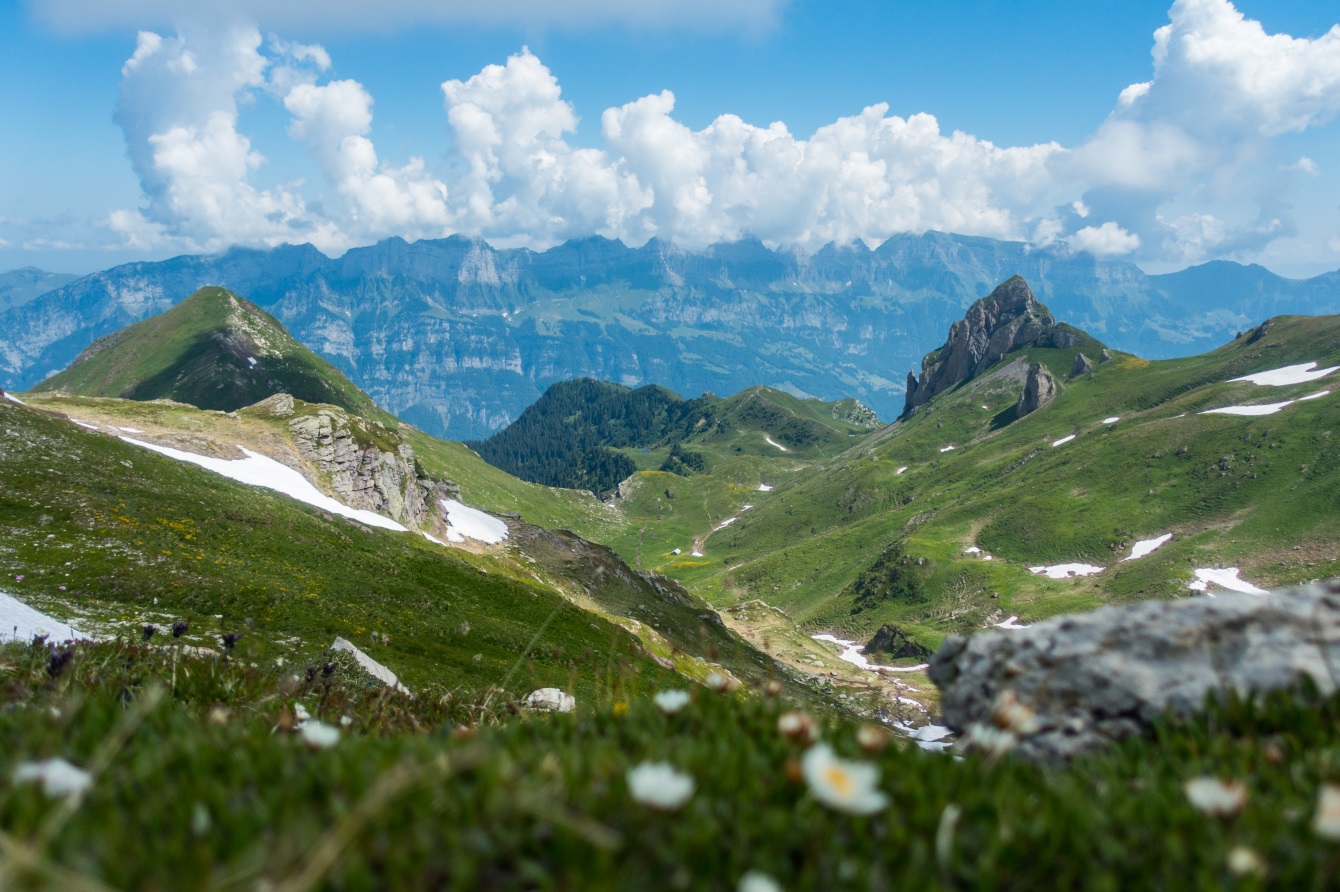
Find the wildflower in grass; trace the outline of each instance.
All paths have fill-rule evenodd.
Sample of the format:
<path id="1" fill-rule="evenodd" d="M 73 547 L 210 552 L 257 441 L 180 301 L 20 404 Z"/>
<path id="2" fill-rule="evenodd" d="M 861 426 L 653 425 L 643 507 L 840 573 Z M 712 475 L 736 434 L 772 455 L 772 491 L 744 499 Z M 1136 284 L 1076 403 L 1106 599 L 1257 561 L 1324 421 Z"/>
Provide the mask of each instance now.
<path id="1" fill-rule="evenodd" d="M 1205 814 L 1220 817 L 1232 817 L 1241 811 L 1247 801 L 1247 788 L 1239 781 L 1224 781 L 1217 778 L 1202 776 L 1187 781 L 1184 785 L 1185 794 L 1193 807 Z"/>
<path id="2" fill-rule="evenodd" d="M 864 723 L 856 732 L 856 740 L 861 749 L 869 755 L 875 755 L 884 749 L 890 741 L 890 735 L 887 730 L 879 726 Z"/>
<path id="3" fill-rule="evenodd" d="M 81 796 L 91 784 L 92 778 L 90 774 L 62 758 L 58 757 L 37 762 L 26 762 L 19 765 L 14 771 L 13 778 L 15 784 L 35 782 L 40 785 L 48 797 Z"/>
<path id="4" fill-rule="evenodd" d="M 1340 785 L 1332 784 L 1325 784 L 1320 788 L 1316 810 L 1312 825 L 1314 831 L 1320 836 L 1333 840 L 1340 840 Z"/>
<path id="5" fill-rule="evenodd" d="M 737 892 L 782 892 L 782 888 L 778 882 L 767 874 L 754 870 L 750 870 L 742 876 L 737 887 Z"/>
<path id="6" fill-rule="evenodd" d="M 714 670 L 708 674 L 705 680 L 706 686 L 717 693 L 726 694 L 733 692 L 739 687 L 739 683 L 733 678 L 721 672 Z"/>
<path id="7" fill-rule="evenodd" d="M 1265 863 L 1259 854 L 1248 847 L 1239 845 L 1229 851 L 1226 861 L 1228 867 L 1231 872 L 1238 876 L 1255 875 L 1265 875 Z"/>
<path id="8" fill-rule="evenodd" d="M 799 710 L 790 710 L 781 714 L 778 719 L 777 727 L 780 734 L 807 747 L 818 739 L 818 730 L 816 721 L 808 714 Z"/>
<path id="9" fill-rule="evenodd" d="M 764 693 L 769 698 L 775 698 L 781 695 L 783 688 L 782 683 L 776 679 L 769 679 L 764 687 Z"/>
<path id="10" fill-rule="evenodd" d="M 173 622 L 171 629 L 174 639 L 179 639 L 189 631 L 189 624 L 186 620 L 178 619 Z"/>
<path id="11" fill-rule="evenodd" d="M 314 750 L 332 747 L 339 741 L 341 734 L 340 729 L 316 720 L 306 720 L 300 726 L 299 731 L 305 743 Z"/>
<path id="12" fill-rule="evenodd" d="M 630 795 L 635 801 L 659 810 L 673 811 L 682 807 L 694 793 L 696 786 L 692 777 L 663 762 L 644 762 L 626 772 L 626 780 Z"/>
<path id="13" fill-rule="evenodd" d="M 16 582 L 21 582 L 25 579 L 24 575 L 16 575 L 15 578 Z"/>
<path id="14" fill-rule="evenodd" d="M 689 692 L 677 689 L 658 692 L 653 698 L 656 706 L 666 716 L 678 713 L 689 703 L 691 698 Z"/>
<path id="15" fill-rule="evenodd" d="M 629 709 L 628 703 L 624 701 L 617 701 L 612 708 L 613 715 L 620 717 L 625 715 L 628 713 Z"/>
<path id="16" fill-rule="evenodd" d="M 968 729 L 963 739 L 964 744 L 969 748 L 993 758 L 999 757 L 1012 750 L 1019 740 L 1009 729 L 1000 729 L 984 723 L 973 723 Z"/>
<path id="17" fill-rule="evenodd" d="M 803 757 L 802 770 L 810 791 L 820 802 L 832 809 L 853 814 L 868 815 L 886 809 L 889 798 L 878 789 L 878 768 L 871 764 L 845 760 L 838 757 L 828 744 L 819 743 L 810 748 Z"/>
<path id="18" fill-rule="evenodd" d="M 156 632 L 157 630 L 155 626 L 151 624 L 147 624 L 142 627 L 142 640 L 146 642 L 150 640 Z"/>

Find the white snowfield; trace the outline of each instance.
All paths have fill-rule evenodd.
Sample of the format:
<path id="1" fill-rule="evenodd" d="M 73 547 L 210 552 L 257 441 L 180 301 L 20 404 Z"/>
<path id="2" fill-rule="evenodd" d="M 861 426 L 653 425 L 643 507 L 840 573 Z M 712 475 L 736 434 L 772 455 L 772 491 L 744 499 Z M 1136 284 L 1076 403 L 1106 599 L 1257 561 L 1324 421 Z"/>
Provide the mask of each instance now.
<path id="1" fill-rule="evenodd" d="M 775 441 L 769 436 L 765 434 L 764 438 L 766 442 L 783 452 L 788 452 L 790 449 Z"/>
<path id="2" fill-rule="evenodd" d="M 7 399 L 20 405 L 27 406 L 22 400 L 10 393 L 6 391 L 4 395 Z"/>
<path id="3" fill-rule="evenodd" d="M 1340 370 L 1340 366 L 1318 369 L 1313 368 L 1319 363 L 1313 361 L 1250 374 L 1232 379 L 1232 382 L 1248 382 L 1259 385 L 1270 386 L 1285 386 L 1314 381 Z"/>
<path id="4" fill-rule="evenodd" d="M 908 470 L 908 466 L 901 466 L 896 470 L 895 475 L 901 475 Z"/>
<path id="5" fill-rule="evenodd" d="M 165 456 L 196 465 L 241 483 L 273 490 L 328 512 L 350 518 L 370 526 L 402 532 L 406 532 L 407 528 L 392 520 L 370 511 L 351 508 L 321 492 L 298 472 L 275 460 L 238 446 L 246 457 L 242 459 L 230 460 L 199 455 L 122 436 L 125 441 Z"/>
<path id="6" fill-rule="evenodd" d="M 1100 572 L 1105 568 L 1081 563 L 1066 563 L 1050 566 L 1037 566 L 1028 568 L 1033 574 L 1045 575 L 1053 579 L 1064 579 L 1072 576 L 1077 577 L 1092 575 Z"/>
<path id="7" fill-rule="evenodd" d="M 696 550 L 691 551 L 690 556 L 693 557 L 704 557 L 705 555 L 701 551 L 694 549 Z"/>
<path id="8" fill-rule="evenodd" d="M 860 668 L 877 672 L 905 672 L 918 671 L 927 668 L 928 664 L 921 664 L 909 667 L 893 667 L 871 664 L 863 654 L 864 646 L 857 644 L 851 640 L 841 639 L 829 634 L 811 635 L 812 639 L 835 644 L 844 649 L 839 658 Z"/>
<path id="9" fill-rule="evenodd" d="M 1073 440 L 1076 438 L 1076 434 L 1070 434 L 1052 442 L 1051 446 L 1054 448 L 1060 446 Z"/>
<path id="10" fill-rule="evenodd" d="M 1321 398 L 1330 394 L 1331 390 L 1323 390 L 1292 400 L 1288 400 L 1277 403 L 1255 405 L 1231 406 L 1202 411 L 1197 414 L 1224 414 L 1242 416 L 1262 416 L 1274 414 L 1294 403 Z"/>
<path id="11" fill-rule="evenodd" d="M 757 488 L 757 491 L 764 492 L 769 492 L 773 490 L 772 486 L 765 483 L 760 483 Z"/>
<path id="12" fill-rule="evenodd" d="M 1011 630 L 1028 628 L 1028 625 L 1018 623 L 1018 615 L 1012 615 L 1002 622 L 994 625 L 995 628 Z"/>
<path id="13" fill-rule="evenodd" d="M 68 419 L 78 425 L 87 429 L 96 431 L 100 429 L 97 425 L 87 422 L 72 418 Z"/>
<path id="14" fill-rule="evenodd" d="M 730 517 L 723 521 L 714 528 L 714 531 L 718 531 L 728 526 L 738 520 L 738 516 Z"/>
<path id="15" fill-rule="evenodd" d="M 1122 559 L 1122 562 L 1139 559 L 1151 553 L 1172 539 L 1172 533 L 1167 533 L 1153 539 L 1137 541 L 1128 557 Z"/>
<path id="16" fill-rule="evenodd" d="M 137 434 L 145 432 L 143 430 L 130 427 L 124 427 L 118 426 L 117 429 L 127 433 Z"/>
<path id="17" fill-rule="evenodd" d="M 1120 421 L 1120 416 L 1111 416 L 1102 420 L 1101 424 L 1112 424 Z"/>
<path id="18" fill-rule="evenodd" d="M 350 652 L 356 661 L 363 670 L 390 688 L 412 697 L 411 693 L 398 679 L 394 672 L 370 657 L 350 642 L 341 637 L 336 637 L 332 645 L 332 650 L 340 650 Z"/>
<path id="19" fill-rule="evenodd" d="M 1195 570 L 1197 581 L 1190 583 L 1192 590 L 1207 591 L 1210 585 L 1216 585 L 1227 590 L 1255 595 L 1265 595 L 1269 592 L 1239 578 L 1239 569 L 1235 567 L 1228 568 L 1200 568 Z"/>
<path id="20" fill-rule="evenodd" d="M 939 453 L 945 453 L 953 450 L 957 447 L 952 444 L 943 447 L 939 449 Z"/>
<path id="21" fill-rule="evenodd" d="M 975 546 L 970 546 L 964 550 L 963 554 L 976 554 L 981 552 L 983 550 L 979 547 L 974 545 Z"/>
<path id="22" fill-rule="evenodd" d="M 0 641 L 20 641 L 27 642 L 38 636 L 45 636 L 49 643 L 65 643 L 77 640 L 91 640 L 88 636 L 5 593 L 0 591 Z"/>
<path id="23" fill-rule="evenodd" d="M 471 508 L 456 500 L 445 499 L 440 502 L 447 513 L 448 523 L 447 537 L 449 541 L 460 543 L 467 537 L 486 544 L 498 544 L 508 538 L 508 530 L 505 522 L 477 509 Z"/>

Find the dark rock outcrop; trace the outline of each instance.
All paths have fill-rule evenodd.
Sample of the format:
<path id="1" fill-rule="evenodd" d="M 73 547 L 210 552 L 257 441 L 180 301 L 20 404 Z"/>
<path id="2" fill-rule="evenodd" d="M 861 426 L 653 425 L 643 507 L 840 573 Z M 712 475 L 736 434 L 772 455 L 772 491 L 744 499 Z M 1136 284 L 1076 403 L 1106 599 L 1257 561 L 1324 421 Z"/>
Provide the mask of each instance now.
<path id="1" fill-rule="evenodd" d="M 1105 347 L 1101 352 L 1099 360 L 1100 364 L 1109 362 L 1112 358 L 1110 351 Z"/>
<path id="2" fill-rule="evenodd" d="M 1072 380 L 1093 370 L 1094 366 L 1093 362 L 1083 353 L 1077 353 L 1067 378 Z"/>
<path id="3" fill-rule="evenodd" d="M 878 654 L 897 659 L 902 658 L 924 660 L 932 656 L 929 649 L 908 637 L 900 627 L 892 624 L 883 624 L 863 650 L 866 655 Z"/>
<path id="4" fill-rule="evenodd" d="M 1015 407 L 1016 418 L 1021 418 L 1041 408 L 1055 398 L 1057 391 L 1057 385 L 1055 379 L 1045 367 L 1038 363 L 1034 363 L 1030 367 L 1021 393 Z"/>
<path id="5" fill-rule="evenodd" d="M 1207 694 L 1233 692 L 1245 696 L 1292 688 L 1307 678 L 1324 694 L 1336 690 L 1340 675 L 1340 579 L 1280 591 L 1264 597 L 1232 593 L 1217 597 L 1111 606 L 1090 613 L 1058 617 L 1019 629 L 984 632 L 968 637 L 951 636 L 930 660 L 929 675 L 942 691 L 941 706 L 946 724 L 961 732 L 969 743 L 994 752 L 1011 749 L 1036 760 L 1065 758 L 1147 730 L 1168 710 L 1184 716 L 1203 708 Z"/>
<path id="6" fill-rule="evenodd" d="M 903 417 L 910 415 L 935 396 L 961 382 L 977 376 L 999 361 L 1007 354 L 1023 346 L 1070 347 L 1079 341 L 1074 331 L 1059 326 L 1048 309 L 1038 302 L 1022 277 L 1014 276 L 997 287 L 990 295 L 975 302 L 962 319 L 952 324 L 946 343 L 937 350 L 924 356 L 920 378 L 909 372 Z"/>

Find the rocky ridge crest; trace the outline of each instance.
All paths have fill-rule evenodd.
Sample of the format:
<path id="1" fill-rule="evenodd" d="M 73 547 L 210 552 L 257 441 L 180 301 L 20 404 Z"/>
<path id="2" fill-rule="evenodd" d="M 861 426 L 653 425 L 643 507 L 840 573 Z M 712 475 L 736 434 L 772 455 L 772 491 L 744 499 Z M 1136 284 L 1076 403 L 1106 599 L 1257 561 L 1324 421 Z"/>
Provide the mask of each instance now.
<path id="1" fill-rule="evenodd" d="M 996 287 L 991 294 L 973 303 L 963 318 L 952 324 L 946 343 L 923 358 L 920 378 L 913 371 L 908 374 L 903 417 L 908 417 L 938 394 L 981 374 L 1014 350 L 1030 345 L 1045 347 L 1069 348 L 1079 342 L 1074 331 L 1059 325 L 1049 310 L 1037 301 L 1025 280 L 1016 275 Z"/>

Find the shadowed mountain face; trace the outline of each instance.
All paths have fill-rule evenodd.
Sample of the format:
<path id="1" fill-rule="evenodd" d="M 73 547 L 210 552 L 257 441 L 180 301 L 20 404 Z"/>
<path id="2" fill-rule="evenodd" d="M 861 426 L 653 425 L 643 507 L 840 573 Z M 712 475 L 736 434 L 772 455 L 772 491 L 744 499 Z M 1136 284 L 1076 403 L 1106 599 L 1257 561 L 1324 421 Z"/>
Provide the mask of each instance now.
<path id="1" fill-rule="evenodd" d="M 514 419 L 553 382 L 588 376 L 633 387 L 653 382 L 683 394 L 733 393 L 761 382 L 803 396 L 858 398 L 882 417 L 895 417 L 904 407 L 904 376 L 973 302 L 1013 275 L 1022 275 L 1055 314 L 1119 349 L 1154 358 L 1190 354 L 1213 346 L 1272 313 L 1340 310 L 1340 275 L 1300 281 L 1281 279 L 1257 267 L 1217 264 L 1167 276 L 1148 276 L 1132 265 L 1046 247 L 933 233 L 894 237 L 873 251 L 860 244 L 826 247 L 808 258 L 748 240 L 689 253 L 656 238 L 637 249 L 601 237 L 572 241 L 542 253 L 494 249 L 481 241 L 457 237 L 408 243 L 396 238 L 330 260 L 310 246 L 246 250 L 116 267 L 57 289 L 0 314 L 0 385 L 19 391 L 60 370 L 97 338 L 172 306 L 205 284 L 221 285 L 257 303 L 390 411 L 430 432 L 460 439 L 486 436 Z"/>
<path id="2" fill-rule="evenodd" d="M 205 409 L 232 411 L 283 392 L 306 402 L 331 404 L 370 418 L 383 416 L 370 400 L 324 360 L 294 340 L 277 321 L 256 306 L 222 288 L 205 287 L 166 312 L 99 339 L 80 354 L 69 368 L 36 386 L 34 391 L 58 390 L 80 395 L 146 400 L 169 399 Z"/>

